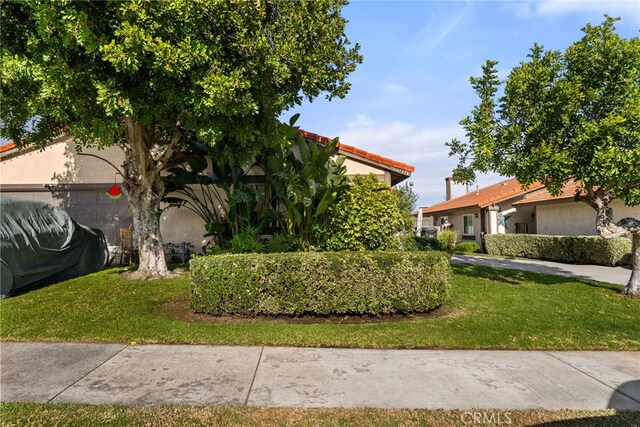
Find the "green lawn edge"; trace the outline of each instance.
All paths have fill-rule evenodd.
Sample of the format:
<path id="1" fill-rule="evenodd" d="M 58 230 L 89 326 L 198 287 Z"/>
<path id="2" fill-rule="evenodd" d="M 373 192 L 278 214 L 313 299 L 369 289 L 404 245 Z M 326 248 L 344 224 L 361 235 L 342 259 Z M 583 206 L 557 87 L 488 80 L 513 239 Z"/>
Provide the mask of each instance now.
<path id="1" fill-rule="evenodd" d="M 125 281 L 120 275 L 124 269 L 113 269 L 34 290 L 0 301 L 0 340 L 12 341 L 165 344 L 198 344 L 359 348 L 550 350 L 640 350 L 640 331 L 637 327 L 640 300 L 621 296 L 622 286 L 578 279 L 465 264 L 453 264 L 450 297 L 439 310 L 429 316 L 407 316 L 403 318 L 375 318 L 357 323 L 338 323 L 321 319 L 313 324 L 280 318 L 273 321 L 251 320 L 202 323 L 200 319 L 177 317 L 172 314 L 172 307 L 179 303 L 186 307 L 189 289 L 189 275 L 163 281 Z"/>
<path id="2" fill-rule="evenodd" d="M 1 403 L 0 408 L 2 426 L 85 426 L 89 425 L 110 426 L 148 426 L 152 425 L 173 426 L 244 426 L 252 425 L 271 426 L 427 426 L 454 427 L 472 425 L 474 417 L 484 420 L 483 425 L 543 426 L 583 426 L 587 427 L 608 426 L 637 426 L 640 422 L 640 412 L 608 410 L 543 410 L 539 409 L 523 410 L 481 409 L 458 410 L 395 409 L 351 408 L 269 408 L 226 406 L 186 406 L 164 405 L 140 406 L 34 403 Z"/>

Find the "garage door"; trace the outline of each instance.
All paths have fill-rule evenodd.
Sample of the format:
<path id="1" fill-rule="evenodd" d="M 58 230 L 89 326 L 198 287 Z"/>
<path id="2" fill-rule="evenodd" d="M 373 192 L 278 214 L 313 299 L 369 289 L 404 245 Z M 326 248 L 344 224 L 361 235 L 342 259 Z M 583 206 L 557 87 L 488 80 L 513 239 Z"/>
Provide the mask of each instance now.
<path id="1" fill-rule="evenodd" d="M 43 201 L 61 207 L 78 223 L 91 227 L 100 229 L 105 235 L 109 245 L 119 245 L 119 228 L 133 227 L 132 212 L 128 208 L 126 195 L 117 200 L 110 199 L 106 194 L 106 190 L 113 184 L 101 185 L 96 184 L 88 188 L 74 188 L 70 187 L 63 190 L 34 189 L 23 189 L 26 191 L 3 191 L 2 194 L 23 198 Z"/>

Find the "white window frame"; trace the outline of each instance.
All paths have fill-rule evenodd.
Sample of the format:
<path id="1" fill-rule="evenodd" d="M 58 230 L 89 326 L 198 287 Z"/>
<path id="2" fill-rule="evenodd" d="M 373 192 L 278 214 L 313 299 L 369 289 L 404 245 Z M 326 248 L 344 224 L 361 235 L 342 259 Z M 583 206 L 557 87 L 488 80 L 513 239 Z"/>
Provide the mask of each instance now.
<path id="1" fill-rule="evenodd" d="M 475 236 L 475 232 L 474 225 L 475 227 L 474 220 L 474 214 L 464 214 L 463 217 L 463 235 L 466 236 Z M 466 220 L 467 216 L 471 218 L 471 233 L 467 233 L 467 229 Z"/>

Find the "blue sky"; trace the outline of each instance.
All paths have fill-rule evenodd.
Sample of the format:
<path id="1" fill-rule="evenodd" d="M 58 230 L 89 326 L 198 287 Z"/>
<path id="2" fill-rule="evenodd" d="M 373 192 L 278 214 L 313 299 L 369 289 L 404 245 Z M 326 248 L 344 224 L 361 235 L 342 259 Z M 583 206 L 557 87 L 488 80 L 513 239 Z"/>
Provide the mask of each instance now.
<path id="1" fill-rule="evenodd" d="M 465 133 L 457 123 L 469 113 L 477 101 L 468 79 L 479 74 L 486 59 L 497 60 L 500 77 L 505 78 L 513 67 L 526 58 L 529 49 L 535 41 L 550 49 L 563 50 L 581 37 L 585 23 L 600 24 L 605 13 L 623 18 L 617 23 L 618 33 L 627 38 L 639 37 L 640 19 L 640 1 L 559 1 L 531 1 L 354 1 L 342 11 L 349 22 L 346 33 L 350 40 L 361 44 L 364 61 L 351 76 L 352 89 L 345 99 L 329 101 L 321 98 L 284 113 L 283 119 L 297 112 L 302 113 L 298 124 L 304 129 L 330 137 L 339 136 L 344 143 L 415 165 L 416 170 L 411 179 L 418 194 L 420 207 L 430 205 L 444 200 L 444 178 L 450 175 L 456 161 L 449 157 L 444 142 L 456 137 L 462 139 Z M 501 177 L 489 175 L 478 178 L 478 185 L 483 186 L 498 181 Z M 455 194 L 462 194 L 463 189 L 457 188 Z"/>

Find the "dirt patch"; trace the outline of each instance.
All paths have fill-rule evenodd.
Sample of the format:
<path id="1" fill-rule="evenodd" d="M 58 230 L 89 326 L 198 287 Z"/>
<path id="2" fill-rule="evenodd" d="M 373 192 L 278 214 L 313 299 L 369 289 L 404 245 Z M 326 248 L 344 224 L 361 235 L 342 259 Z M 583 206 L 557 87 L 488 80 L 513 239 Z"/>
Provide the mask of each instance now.
<path id="1" fill-rule="evenodd" d="M 121 273 L 121 277 L 126 280 L 134 281 L 137 280 L 159 280 L 177 278 L 181 276 L 186 271 L 180 271 L 176 269 L 168 272 L 167 275 L 161 277 L 157 276 L 151 276 L 144 272 L 141 272 L 137 270 L 127 270 Z"/>
<path id="2" fill-rule="evenodd" d="M 447 307 L 441 307 L 429 313 L 402 315 L 382 315 L 378 316 L 368 315 L 328 316 L 314 316 L 308 315 L 296 317 L 286 316 L 248 316 L 232 315 L 214 316 L 203 313 L 197 313 L 190 309 L 187 294 L 162 305 L 159 312 L 163 317 L 175 320 L 179 320 L 191 323 L 218 324 L 263 323 L 316 324 L 320 323 L 343 324 L 358 324 L 379 323 L 403 321 L 418 321 L 436 318 L 452 318 L 465 316 L 464 310 Z"/>

